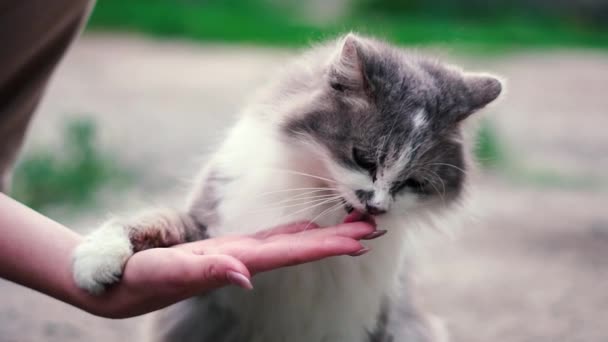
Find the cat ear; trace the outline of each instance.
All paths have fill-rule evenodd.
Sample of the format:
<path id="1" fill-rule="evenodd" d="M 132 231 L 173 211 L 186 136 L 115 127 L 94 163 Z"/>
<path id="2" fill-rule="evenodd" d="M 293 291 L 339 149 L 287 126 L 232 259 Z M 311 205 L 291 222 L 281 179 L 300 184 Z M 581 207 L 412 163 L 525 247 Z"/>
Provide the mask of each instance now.
<path id="1" fill-rule="evenodd" d="M 331 87 L 339 91 L 350 90 L 355 90 L 362 89 L 365 85 L 365 78 L 363 70 L 363 64 L 361 58 L 361 43 L 356 35 L 350 33 L 339 42 L 337 51 L 332 61 L 329 72 L 329 80 Z"/>
<path id="2" fill-rule="evenodd" d="M 464 79 L 469 96 L 468 97 L 468 107 L 471 112 L 475 111 L 484 107 L 496 99 L 500 94 L 503 88 L 502 83 L 497 77 L 486 74 L 466 74 Z"/>
<path id="3" fill-rule="evenodd" d="M 496 99 L 500 94 L 502 90 L 502 83 L 497 77 L 486 74 L 474 74 L 464 73 L 462 76 L 463 83 L 459 82 L 459 89 L 461 89 L 457 100 L 452 105 L 452 122 L 459 122 L 465 119 L 478 110 L 484 107 Z"/>

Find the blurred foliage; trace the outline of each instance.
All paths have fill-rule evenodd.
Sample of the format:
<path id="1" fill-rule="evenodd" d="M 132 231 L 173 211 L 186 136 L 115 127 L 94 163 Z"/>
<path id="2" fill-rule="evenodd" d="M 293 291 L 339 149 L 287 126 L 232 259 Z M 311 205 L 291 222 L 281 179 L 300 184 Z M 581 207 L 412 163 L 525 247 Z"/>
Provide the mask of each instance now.
<path id="1" fill-rule="evenodd" d="M 320 34 L 322 30 L 313 28 L 308 25 L 294 21 L 291 13 L 285 13 L 282 7 L 274 6 L 267 2 L 258 0 L 247 1 L 237 0 L 213 1 L 137 0 L 105 0 L 98 3 L 89 22 L 89 27 L 118 30 L 133 30 L 168 37 L 182 37 L 203 40 L 228 41 L 273 44 L 287 44 L 300 43 Z"/>
<path id="2" fill-rule="evenodd" d="M 67 205 L 81 206 L 90 202 L 99 188 L 109 182 L 124 179 L 128 175 L 125 171 L 119 168 L 113 160 L 103 155 L 96 146 L 96 128 L 94 122 L 88 119 L 75 119 L 66 123 L 64 130 L 63 139 L 60 149 L 41 148 L 24 156 L 15 169 L 12 193 L 14 197 L 32 208 L 39 210 L 48 206 Z"/>
<path id="3" fill-rule="evenodd" d="M 431 1 L 419 0 L 356 0 L 355 6 L 360 13 L 366 13 L 373 12 L 385 15 L 392 15 L 396 13 L 407 13 L 427 17 L 456 18 L 481 21 L 492 21 L 502 18 L 524 18 L 529 20 L 554 21 L 559 21 L 568 26 L 591 27 L 608 27 L 608 0 L 585 0 L 581 1 L 563 0 L 438 0 Z"/>
<path id="4" fill-rule="evenodd" d="M 475 157 L 480 164 L 485 167 L 494 167 L 501 166 L 505 161 L 505 152 L 497 133 L 491 122 L 488 120 L 483 120 L 477 134 L 477 139 L 475 149 Z"/>
<path id="5" fill-rule="evenodd" d="M 431 1 L 417 0 L 342 0 L 338 1 L 256 0 L 104 0 L 98 2 L 88 26 L 92 30 L 140 32 L 162 37 L 185 38 L 196 40 L 284 46 L 300 46 L 351 31 L 380 36 L 400 44 L 418 45 L 435 44 L 478 52 L 499 52 L 516 48 L 588 47 L 608 49 L 608 0 L 571 1 L 567 0 L 440 0 Z M 580 182 L 546 171 L 532 171 L 517 167 L 490 122 L 486 120 L 480 128 L 475 155 L 483 167 L 501 169 L 515 177 L 545 184 L 579 184 Z M 344 3 L 342 11 L 335 12 L 330 20 L 323 19 L 333 3 Z"/>
<path id="6" fill-rule="evenodd" d="M 319 17 L 330 2 L 314 1 L 308 2 L 264 0 L 104 0 L 98 2 L 89 25 L 91 29 L 138 31 L 164 37 L 180 37 L 208 41 L 220 41 L 292 46 L 305 44 L 351 30 L 381 36 L 401 44 L 439 44 L 492 51 L 506 48 L 533 47 L 578 46 L 608 48 L 608 35 L 595 18 L 607 14 L 600 5 L 596 11 L 577 12 L 564 5 L 562 12 L 555 13 L 556 3 L 538 0 L 528 2 L 521 0 L 514 1 L 448 0 L 433 1 L 411 0 L 345 0 L 346 8 L 331 20 L 318 21 L 314 14 Z M 583 17 L 573 13 L 594 13 Z M 538 3 L 548 3 L 544 7 Z"/>

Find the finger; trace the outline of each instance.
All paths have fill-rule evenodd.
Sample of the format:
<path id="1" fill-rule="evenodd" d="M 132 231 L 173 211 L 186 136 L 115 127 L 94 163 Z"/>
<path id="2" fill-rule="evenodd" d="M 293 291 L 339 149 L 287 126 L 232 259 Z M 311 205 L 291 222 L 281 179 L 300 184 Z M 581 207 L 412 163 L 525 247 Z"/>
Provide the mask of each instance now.
<path id="1" fill-rule="evenodd" d="M 251 272 L 255 273 L 275 268 L 299 264 L 339 255 L 362 255 L 368 250 L 357 240 L 367 238 L 377 232 L 374 227 L 365 222 L 355 222 L 357 223 L 343 224 L 332 227 L 301 232 L 294 234 L 278 234 L 264 240 L 243 241 L 233 244 L 220 246 L 217 252 L 232 255 L 245 263 Z"/>
<path id="2" fill-rule="evenodd" d="M 252 288 L 250 280 L 251 275 L 245 265 L 237 259 L 228 255 L 195 255 L 176 250 L 164 249 L 151 249 L 134 255 L 128 262 L 123 279 L 114 292 L 108 293 L 122 299 L 115 299 L 114 303 L 122 303 L 125 307 L 117 318 L 131 316 L 153 311 L 187 298 L 231 284 L 248 289 Z M 163 257 L 159 259 L 149 268 L 142 265 L 150 255 L 137 259 L 138 255 L 143 255 L 147 252 L 152 253 L 156 250 L 156 254 L 162 250 Z"/>
<path id="3" fill-rule="evenodd" d="M 332 235 L 320 238 L 319 236 L 307 236 L 296 238 L 297 235 L 285 235 L 285 238 L 271 241 L 261 244 L 256 248 L 248 253 L 241 254 L 240 258 L 247 266 L 252 273 L 255 273 L 282 267 L 295 265 L 318 260 L 329 257 L 350 254 L 356 254 L 366 249 L 359 241 L 347 237 Z"/>
<path id="4" fill-rule="evenodd" d="M 176 245 L 171 247 L 177 249 L 181 250 L 194 252 L 196 254 L 218 254 L 214 251 L 215 247 L 240 241 L 245 240 L 255 240 L 251 237 L 246 235 L 230 235 L 232 236 L 213 237 L 191 242 Z"/>
<path id="5" fill-rule="evenodd" d="M 308 230 L 318 229 L 320 227 L 316 223 L 308 221 L 302 221 L 304 222 L 299 222 L 283 225 L 265 230 L 253 234 L 253 237 L 263 239 L 267 238 L 271 236 L 282 234 L 292 234 Z"/>
<path id="6" fill-rule="evenodd" d="M 361 212 L 357 210 L 354 210 L 346 216 L 343 222 L 343 223 L 347 223 L 360 221 L 364 221 L 376 226 L 376 224 L 374 216 L 367 214 Z"/>
<path id="7" fill-rule="evenodd" d="M 249 271 L 243 262 L 230 255 L 213 254 L 209 255 L 197 255 L 193 254 L 189 257 L 188 270 L 184 275 L 183 284 L 199 292 L 213 289 L 230 284 L 238 286 L 247 289 L 253 289 L 250 279 L 251 276 Z"/>
<path id="8" fill-rule="evenodd" d="M 350 238 L 358 240 L 367 236 L 375 231 L 375 227 L 367 222 L 360 221 L 358 222 L 345 223 L 330 227 L 301 232 L 295 235 L 302 237 L 309 237 L 315 239 L 322 239 L 333 236 L 338 236 Z"/>
<path id="9" fill-rule="evenodd" d="M 334 237 L 344 237 L 357 240 L 366 239 L 372 239 L 380 236 L 386 231 L 377 231 L 371 224 L 364 222 L 352 222 L 354 223 L 342 224 L 332 227 L 302 231 L 309 223 L 301 223 L 273 228 L 274 232 L 282 232 L 282 234 L 276 234 L 269 237 L 261 238 L 257 238 L 250 236 L 234 236 L 229 239 L 221 238 L 212 238 L 175 247 L 187 250 L 191 253 L 202 255 L 215 254 L 229 254 L 243 261 L 243 255 L 251 255 L 256 253 L 261 244 L 272 241 L 289 246 L 300 246 L 305 239 L 310 240 L 310 244 L 318 244 L 327 239 Z M 349 252 L 343 254 L 349 254 Z"/>
<path id="10" fill-rule="evenodd" d="M 316 223 L 308 221 L 302 221 L 283 225 L 260 231 L 250 235 L 239 235 L 218 237 L 177 245 L 173 247 L 176 248 L 185 250 L 202 251 L 210 247 L 217 246 L 226 243 L 231 243 L 248 238 L 265 239 L 275 235 L 292 234 L 308 230 L 313 230 L 319 228 L 319 227 Z M 196 253 L 200 255 L 204 253 Z"/>
<path id="11" fill-rule="evenodd" d="M 218 247 L 227 244 L 239 244 L 251 239 L 261 239 L 259 240 L 282 238 L 282 236 L 293 234 L 316 234 L 320 237 L 336 235 L 360 239 L 364 238 L 369 234 L 373 233 L 375 227 L 369 222 L 360 221 L 358 222 L 345 223 L 332 227 L 327 227 L 320 230 L 318 225 L 313 222 L 300 222 L 281 226 L 258 232 L 252 235 L 229 236 L 212 238 L 174 246 L 175 248 L 192 251 L 196 254 L 205 254 L 205 251 L 209 253 L 224 253 Z"/>

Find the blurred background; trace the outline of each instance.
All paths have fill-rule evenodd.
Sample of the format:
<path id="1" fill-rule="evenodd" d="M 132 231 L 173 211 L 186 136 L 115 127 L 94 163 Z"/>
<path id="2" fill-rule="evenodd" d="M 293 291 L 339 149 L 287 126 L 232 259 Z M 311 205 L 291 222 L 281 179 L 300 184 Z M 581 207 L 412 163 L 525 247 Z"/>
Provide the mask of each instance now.
<path id="1" fill-rule="evenodd" d="M 476 153 L 482 169 L 476 182 L 475 217 L 453 236 L 428 239 L 421 249 L 416 281 L 422 304 L 444 319 L 454 341 L 470 342 L 497 341 L 608 342 L 608 175 L 608 1 L 604 0 L 436 0 L 308 0 L 102 0 L 97 4 L 85 33 L 78 39 L 59 68 L 32 125 L 26 147 L 15 173 L 13 196 L 57 220 L 83 233 L 93 228 L 110 213 L 128 213 L 151 204 L 180 205 L 200 164 L 223 136 L 252 91 L 274 75 L 280 65 L 312 43 L 353 30 L 438 55 L 469 70 L 494 72 L 508 80 L 504 100 L 484 111 Z M 130 341 L 144 318 L 116 321 L 97 318 L 5 281 L 0 282 L 0 341 Z"/>

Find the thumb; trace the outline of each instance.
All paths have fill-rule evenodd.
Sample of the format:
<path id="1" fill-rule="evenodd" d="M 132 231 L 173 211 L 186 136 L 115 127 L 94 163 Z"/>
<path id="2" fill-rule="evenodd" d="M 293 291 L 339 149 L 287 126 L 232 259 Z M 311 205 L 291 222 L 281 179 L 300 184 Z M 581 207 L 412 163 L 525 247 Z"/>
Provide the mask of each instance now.
<path id="1" fill-rule="evenodd" d="M 200 287 L 210 290 L 231 284 L 250 290 L 253 288 L 250 280 L 251 276 L 246 266 L 239 260 L 229 255 L 217 254 L 212 254 L 208 255 L 199 255 L 194 260 L 195 264 L 192 269 L 194 270 L 191 274 L 194 282 L 200 284 Z"/>

